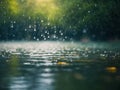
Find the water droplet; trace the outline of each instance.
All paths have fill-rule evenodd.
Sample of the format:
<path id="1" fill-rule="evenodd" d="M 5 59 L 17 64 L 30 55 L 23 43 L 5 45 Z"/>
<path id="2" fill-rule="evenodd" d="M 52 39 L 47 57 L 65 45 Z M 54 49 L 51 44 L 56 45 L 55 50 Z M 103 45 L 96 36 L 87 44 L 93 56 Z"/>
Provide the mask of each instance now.
<path id="1" fill-rule="evenodd" d="M 47 31 L 44 32 L 47 33 Z"/>
<path id="2" fill-rule="evenodd" d="M 36 30 L 36 28 L 34 28 L 34 33 Z"/>
<path id="3" fill-rule="evenodd" d="M 97 4 L 95 4 L 95 7 L 97 7 Z"/>
<path id="4" fill-rule="evenodd" d="M 30 20 L 31 19 L 30 15 L 28 19 Z"/>
<path id="5" fill-rule="evenodd" d="M 45 20 L 41 20 L 41 23 L 45 22 L 43 21 Z"/>
<path id="6" fill-rule="evenodd" d="M 32 28 L 32 25 L 29 25 L 29 28 Z"/>
<path id="7" fill-rule="evenodd" d="M 27 29 L 24 30 L 27 31 Z"/>
<path id="8" fill-rule="evenodd" d="M 47 25 L 48 25 L 49 27 L 50 23 L 49 21 Z"/>
<path id="9" fill-rule="evenodd" d="M 13 28 L 14 28 L 14 27 L 13 23 L 10 27 Z"/>
<path id="10" fill-rule="evenodd" d="M 16 21 L 12 22 L 15 23 L 16 23 Z"/>
<path id="11" fill-rule="evenodd" d="M 21 2 L 24 2 L 24 0 L 21 0 Z"/>
<path id="12" fill-rule="evenodd" d="M 77 8 L 78 7 L 81 5 L 77 4 Z"/>
<path id="13" fill-rule="evenodd" d="M 24 17 L 26 15 L 23 14 L 22 16 Z"/>
<path id="14" fill-rule="evenodd" d="M 35 35 L 33 38 L 34 39 L 36 39 Z"/>
<path id="15" fill-rule="evenodd" d="M 81 7 L 77 8 L 80 10 L 81 10 Z"/>
<path id="16" fill-rule="evenodd" d="M 65 39 L 67 39 L 67 36 L 65 36 Z"/>
<path id="17" fill-rule="evenodd" d="M 89 14 L 91 11 L 88 11 Z"/>
<path id="18" fill-rule="evenodd" d="M 53 38 L 56 38 L 56 35 L 53 35 Z"/>
<path id="19" fill-rule="evenodd" d="M 6 20 L 4 20 L 4 25 L 6 22 Z"/>
<path id="20" fill-rule="evenodd" d="M 50 38 L 50 36 L 47 37 Z"/>
<path id="21" fill-rule="evenodd" d="M 44 40 L 47 40 L 45 37 Z"/>
<path id="22" fill-rule="evenodd" d="M 61 37 L 63 34 L 64 33 L 61 33 Z"/>
<path id="23" fill-rule="evenodd" d="M 37 38 L 37 41 L 39 41 L 39 38 Z"/>
<path id="24" fill-rule="evenodd" d="M 83 29 L 83 33 L 87 33 L 87 30 L 85 29 Z"/>

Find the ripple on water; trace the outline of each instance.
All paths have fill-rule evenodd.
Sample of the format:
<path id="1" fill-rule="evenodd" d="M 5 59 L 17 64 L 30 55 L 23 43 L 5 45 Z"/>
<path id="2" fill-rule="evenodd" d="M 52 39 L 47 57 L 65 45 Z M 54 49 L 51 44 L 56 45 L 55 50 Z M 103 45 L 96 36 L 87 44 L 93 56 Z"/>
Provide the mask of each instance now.
<path id="1" fill-rule="evenodd" d="M 102 44 L 97 46 L 97 44 L 96 43 L 92 45 L 90 42 L 90 44 L 88 43 L 87 45 L 79 43 L 73 43 L 51 42 L 22 42 L 14 42 L 14 43 L 7 42 L 5 43 L 0 44 L 0 46 L 4 46 L 2 47 L 0 47 L 1 48 L 0 53 L 0 57 L 3 58 L 11 58 L 12 55 L 16 55 L 22 61 L 24 65 L 32 65 L 37 64 L 37 66 L 45 65 L 47 66 L 56 64 L 57 65 L 71 65 L 73 62 L 73 64 L 77 61 L 81 62 L 86 61 L 87 63 L 90 62 L 102 60 L 103 61 L 108 61 L 110 59 L 114 60 L 118 60 L 120 58 L 120 54 L 119 50 L 113 49 L 115 48 L 110 49 L 111 47 L 109 49 L 108 45 L 103 47 Z M 72 63 L 69 62 L 72 61 Z M 58 62 L 53 62 L 56 61 Z"/>
<path id="2" fill-rule="evenodd" d="M 7 87 L 11 90 L 55 90 L 54 88 L 57 84 L 58 82 L 58 86 L 63 84 L 63 86 L 68 84 L 69 83 L 68 87 L 72 86 L 81 88 L 80 87 L 81 83 L 83 86 L 85 82 L 85 86 L 92 83 L 95 84 L 94 86 L 98 84 L 100 83 L 100 89 L 102 84 L 101 81 L 104 83 L 107 82 L 107 84 L 113 81 L 117 80 L 118 83 L 120 80 L 119 70 L 120 56 L 120 48 L 113 47 L 108 44 L 100 43 L 81 43 L 61 42 L 7 42 L 3 43 L 0 43 L 0 67 L 1 77 L 3 77 L 4 78 L 0 78 L 0 83 L 4 84 L 7 80 Z M 2 87 L 6 88 L 6 84 L 2 86 Z M 96 82 L 97 79 L 99 83 Z M 0 88 L 1 89 L 1 85 Z"/>

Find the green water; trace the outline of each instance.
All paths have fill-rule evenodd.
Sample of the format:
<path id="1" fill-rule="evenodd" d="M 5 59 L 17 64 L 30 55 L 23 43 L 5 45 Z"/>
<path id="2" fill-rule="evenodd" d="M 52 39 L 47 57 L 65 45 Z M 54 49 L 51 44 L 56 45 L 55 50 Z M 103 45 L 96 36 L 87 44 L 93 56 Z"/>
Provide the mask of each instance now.
<path id="1" fill-rule="evenodd" d="M 0 90 L 120 90 L 120 46 L 119 48 L 120 43 L 104 43 L 98 42 L 100 43 L 91 42 L 87 43 L 69 42 L 44 42 L 40 41 L 42 42 L 1 42 L 0 45 Z"/>

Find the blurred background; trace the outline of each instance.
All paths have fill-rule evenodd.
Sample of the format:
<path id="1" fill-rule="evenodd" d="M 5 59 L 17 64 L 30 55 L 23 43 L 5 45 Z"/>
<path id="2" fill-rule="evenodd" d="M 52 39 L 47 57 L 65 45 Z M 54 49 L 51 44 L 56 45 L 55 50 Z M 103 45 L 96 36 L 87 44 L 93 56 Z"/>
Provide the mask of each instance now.
<path id="1" fill-rule="evenodd" d="M 120 26 L 120 0 L 0 0 L 0 90 L 120 90 Z"/>
<path id="2" fill-rule="evenodd" d="M 119 28 L 120 22 L 120 1 L 118 0 L 31 0 L 0 0 L 0 40 L 36 40 L 69 40 L 75 40 L 79 41 L 82 40 L 103 41 L 115 41 L 120 39 L 120 32 Z"/>

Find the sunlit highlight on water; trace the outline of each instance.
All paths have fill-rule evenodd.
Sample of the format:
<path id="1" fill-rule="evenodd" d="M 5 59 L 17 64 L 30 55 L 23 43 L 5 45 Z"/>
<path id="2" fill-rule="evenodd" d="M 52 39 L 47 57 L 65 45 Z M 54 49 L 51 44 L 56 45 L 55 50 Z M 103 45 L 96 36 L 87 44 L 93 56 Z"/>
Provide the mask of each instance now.
<path id="1" fill-rule="evenodd" d="M 117 72 L 117 68 L 113 66 L 109 67 L 106 67 L 106 69 L 108 72 L 115 73 Z"/>

